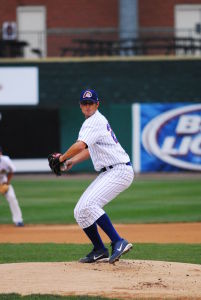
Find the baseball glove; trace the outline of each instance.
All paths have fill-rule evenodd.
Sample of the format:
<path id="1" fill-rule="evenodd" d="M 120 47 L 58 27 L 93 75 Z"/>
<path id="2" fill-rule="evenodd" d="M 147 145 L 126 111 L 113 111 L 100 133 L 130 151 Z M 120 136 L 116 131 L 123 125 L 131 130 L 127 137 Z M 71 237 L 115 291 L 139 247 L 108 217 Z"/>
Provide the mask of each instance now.
<path id="1" fill-rule="evenodd" d="M 0 194 L 4 195 L 8 190 L 9 189 L 9 185 L 5 183 L 4 184 L 0 184 Z"/>
<path id="2" fill-rule="evenodd" d="M 51 169 L 53 172 L 54 173 L 58 176 L 62 175 L 61 174 L 61 171 L 60 166 L 63 164 L 59 161 L 59 157 L 63 154 L 59 153 L 53 153 L 48 155 L 48 159 L 49 165 Z"/>

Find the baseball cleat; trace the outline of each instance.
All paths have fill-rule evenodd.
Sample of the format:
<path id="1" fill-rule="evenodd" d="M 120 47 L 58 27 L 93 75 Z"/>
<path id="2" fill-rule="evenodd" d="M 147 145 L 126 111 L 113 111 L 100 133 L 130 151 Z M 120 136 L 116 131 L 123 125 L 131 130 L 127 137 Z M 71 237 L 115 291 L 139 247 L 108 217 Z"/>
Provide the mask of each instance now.
<path id="1" fill-rule="evenodd" d="M 127 241 L 128 240 L 122 239 L 121 240 L 111 244 L 112 248 L 112 254 L 110 258 L 109 259 L 109 263 L 112 264 L 117 261 L 118 261 L 121 256 L 122 255 L 126 253 L 130 250 L 131 250 L 133 246 L 132 245 L 132 244 Z"/>
<path id="2" fill-rule="evenodd" d="M 17 228 L 18 227 L 24 227 L 24 223 L 23 222 L 19 222 L 15 224 Z"/>
<path id="3" fill-rule="evenodd" d="M 93 263 L 97 261 L 103 260 L 104 259 L 109 258 L 109 253 L 108 249 L 104 249 L 94 250 L 94 249 L 87 255 L 86 256 L 86 257 L 80 259 L 79 262 L 84 263 Z"/>

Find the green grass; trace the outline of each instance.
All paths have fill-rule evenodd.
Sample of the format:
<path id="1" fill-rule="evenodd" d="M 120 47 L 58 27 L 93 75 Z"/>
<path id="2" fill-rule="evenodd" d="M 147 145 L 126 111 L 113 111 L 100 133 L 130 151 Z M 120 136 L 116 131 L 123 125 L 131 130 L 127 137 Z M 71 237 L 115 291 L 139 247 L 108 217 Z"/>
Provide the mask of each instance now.
<path id="1" fill-rule="evenodd" d="M 32 262 L 52 262 L 75 261 L 87 254 L 91 250 L 91 246 L 87 244 L 76 245 L 74 244 L 57 244 L 51 243 L 49 244 L 0 244 L 0 263 Z M 135 244 L 133 250 L 128 253 L 124 258 L 128 259 L 141 260 L 153 260 L 160 261 L 179 262 L 201 264 L 201 244 L 151 244 L 147 243 L 143 244 L 138 243 L 140 244 Z"/>
<path id="2" fill-rule="evenodd" d="M 201 221 L 201 180 L 197 179 L 179 179 L 175 180 L 156 180 L 140 181 L 136 180 L 129 189 L 125 191 L 104 208 L 114 222 L 119 223 L 148 223 L 171 222 L 188 222 Z M 39 223 L 54 224 L 58 223 L 62 224 L 75 223 L 73 214 L 73 210 L 79 198 L 91 181 L 74 179 L 57 178 L 49 180 L 45 179 L 24 180 L 17 178 L 12 181 L 23 212 L 25 223 Z M 0 223 L 11 223 L 11 217 L 8 205 L 3 197 L 0 197 L 0 204 L 1 214 Z"/>
<path id="3" fill-rule="evenodd" d="M 22 296 L 18 294 L 0 294 L 0 300 L 76 300 L 103 300 L 108 298 L 97 297 L 81 296 L 65 296 L 47 295 L 32 295 Z"/>
<path id="4" fill-rule="evenodd" d="M 102 300 L 106 299 L 111 300 L 116 300 L 113 298 L 107 298 L 88 296 L 65 296 L 47 295 L 31 295 L 23 296 L 16 294 L 3 294 L 1 295 L 0 296 L 0 300 Z M 134 299 L 143 300 L 153 300 L 153 298 L 149 298 L 145 297 L 147 298 L 136 298 Z M 163 296 L 163 300 L 169 300 L 169 298 L 164 298 Z"/>

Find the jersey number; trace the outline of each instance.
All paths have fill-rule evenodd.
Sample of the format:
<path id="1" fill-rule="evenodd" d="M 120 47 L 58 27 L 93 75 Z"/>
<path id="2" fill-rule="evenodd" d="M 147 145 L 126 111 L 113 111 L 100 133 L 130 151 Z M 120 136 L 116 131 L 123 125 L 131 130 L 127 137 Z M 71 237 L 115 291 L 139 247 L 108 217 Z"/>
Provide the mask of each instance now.
<path id="1" fill-rule="evenodd" d="M 107 129 L 110 133 L 112 137 L 116 144 L 117 142 L 118 144 L 118 141 L 110 125 L 108 123 L 107 125 Z"/>

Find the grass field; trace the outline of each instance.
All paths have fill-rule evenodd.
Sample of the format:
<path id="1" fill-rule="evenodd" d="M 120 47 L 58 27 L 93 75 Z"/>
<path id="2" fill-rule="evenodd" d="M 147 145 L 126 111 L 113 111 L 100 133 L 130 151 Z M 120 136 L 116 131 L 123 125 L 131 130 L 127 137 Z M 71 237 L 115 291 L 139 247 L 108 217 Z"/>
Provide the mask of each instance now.
<path id="1" fill-rule="evenodd" d="M 128 190 L 124 192 L 108 205 L 104 208 L 114 222 L 119 223 L 148 223 L 181 222 L 194 222 L 201 221 L 201 180 L 184 178 L 175 180 L 136 180 Z M 66 180 L 62 178 L 49 179 L 29 179 L 23 180 L 17 177 L 12 181 L 23 212 L 24 220 L 26 224 L 66 224 L 75 223 L 73 215 L 73 210 L 76 203 L 82 193 L 92 180 L 77 180 L 79 179 Z M 56 244 L 53 243 L 49 244 L 0 244 L 0 263 L 29 262 L 45 262 L 68 261 L 77 260 L 90 250 L 90 245 Z M 133 251 L 129 252 L 126 258 L 130 259 L 171 261 L 201 264 L 201 244 L 136 244 Z M 105 299 L 98 297 L 64 297 L 48 295 L 33 295 L 21 297 L 20 295 L 12 294 L 7 295 L 1 294 L 0 300 L 59 300 L 70 299 L 90 300 Z M 0 209 L 1 213 L 0 224 L 12 223 L 9 208 L 5 200 L 1 196 L 0 201 Z"/>
<path id="2" fill-rule="evenodd" d="M 201 183 L 199 179 L 184 179 L 175 180 L 136 180 L 131 187 L 106 206 L 106 210 L 113 222 L 122 223 L 146 223 L 169 222 L 184 222 L 201 221 Z M 26 178 L 25 180 L 16 178 L 13 182 L 23 213 L 25 223 L 38 224 L 43 223 L 50 224 L 75 223 L 73 215 L 73 209 L 80 196 L 92 180 L 81 179 L 71 179 L 66 180 L 62 178 L 40 179 L 36 178 L 32 180 Z M 67 245 L 45 244 L 41 245 L 27 244 L 14 245 L 8 244 L 0 244 L 0 263 L 27 261 L 65 261 L 76 260 L 84 254 L 87 250 L 88 245 Z M 137 244 L 132 252 L 126 257 L 130 258 L 141 259 L 165 260 L 182 262 L 201 263 L 201 245 L 184 245 L 180 244 L 176 245 L 144 244 Z M 1 198 L 1 223 L 11 223 L 11 218 L 9 209 L 5 199 Z M 73 257 L 71 253 L 75 253 Z"/>
<path id="3" fill-rule="evenodd" d="M 197 179 L 192 180 L 186 179 L 180 180 L 157 180 L 135 181 L 129 189 L 124 192 L 104 208 L 114 222 L 123 223 L 147 223 L 170 222 L 188 222 L 201 221 L 201 180 Z M 38 224 L 36 223 L 51 224 L 62 224 L 75 223 L 73 211 L 75 205 L 82 193 L 89 184 L 91 180 L 81 180 L 75 179 L 71 180 L 67 180 L 59 178 L 49 180 L 47 179 L 36 180 L 21 180 L 17 179 L 13 180 L 13 184 L 22 209 L 25 223 Z M 5 200 L 1 196 L 0 201 L 1 214 L 0 223 L 11 223 L 10 211 Z"/>
<path id="4" fill-rule="evenodd" d="M 67 300 L 73 300 L 77 299 L 78 300 L 99 300 L 97 299 L 103 300 L 107 298 L 97 297 L 79 296 L 64 296 L 48 295 L 33 295 L 23 296 L 15 294 L 7 294 L 9 295 L 4 294 L 2 295 L 0 295 L 0 299 L 3 300 Z"/>
<path id="5" fill-rule="evenodd" d="M 3 300 L 76 300 L 99 300 L 97 299 L 103 300 L 107 298 L 97 297 L 79 296 L 65 296 L 47 295 L 33 295 L 23 296 L 15 294 L 7 294 L 9 295 L 4 294 L 2 295 L 0 295 L 0 299 Z M 150 299 L 145 299 L 148 300 Z"/>
<path id="6" fill-rule="evenodd" d="M 69 244 L 58 244 L 51 243 L 47 244 L 0 244 L 0 263 L 30 262 L 54 262 L 73 261 L 77 261 L 83 256 L 90 251 L 92 247 L 90 245 L 86 245 L 80 244 L 81 245 Z M 201 264 L 201 244 L 160 244 L 138 243 L 134 245 L 133 250 L 128 253 L 124 258 L 126 259 L 145 260 L 167 261 L 176 262 L 195 263 Z"/>

